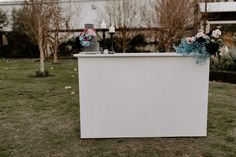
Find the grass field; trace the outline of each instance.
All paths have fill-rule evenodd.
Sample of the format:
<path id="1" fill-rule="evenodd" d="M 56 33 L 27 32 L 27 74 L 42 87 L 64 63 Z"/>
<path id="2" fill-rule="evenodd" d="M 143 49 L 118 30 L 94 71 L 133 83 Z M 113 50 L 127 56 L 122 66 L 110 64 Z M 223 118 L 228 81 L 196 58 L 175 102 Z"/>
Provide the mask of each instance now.
<path id="1" fill-rule="evenodd" d="M 236 85 L 223 83 L 210 82 L 209 101 L 208 128 L 208 136 L 199 138 L 149 138 L 127 139 L 96 139 L 80 140 L 78 85 L 77 68 L 77 64 L 76 60 L 62 60 L 60 64 L 54 65 L 47 61 L 46 66 L 52 76 L 45 78 L 36 78 L 32 76 L 38 68 L 39 63 L 31 59 L 0 59 L 0 157 L 17 156 L 28 157 L 26 156 L 39 157 L 44 156 L 85 157 L 90 156 L 95 157 L 108 156 L 114 157 L 118 156 L 125 157 L 154 157 L 158 156 L 165 157 L 181 156 L 186 157 L 236 157 Z"/>

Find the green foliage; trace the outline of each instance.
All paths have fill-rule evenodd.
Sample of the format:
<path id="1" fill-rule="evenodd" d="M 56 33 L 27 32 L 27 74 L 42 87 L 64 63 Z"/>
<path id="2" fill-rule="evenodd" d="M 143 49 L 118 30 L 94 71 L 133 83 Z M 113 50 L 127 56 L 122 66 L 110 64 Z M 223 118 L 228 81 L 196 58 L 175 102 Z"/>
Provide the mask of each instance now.
<path id="1" fill-rule="evenodd" d="M 21 21 L 24 15 L 24 11 L 25 10 L 21 9 L 16 10 L 15 7 L 12 11 L 12 19 L 13 23 L 12 24 L 12 28 L 14 32 L 19 32 L 23 33 L 24 31 L 23 26 Z"/>
<path id="2" fill-rule="evenodd" d="M 9 40 L 8 52 L 3 52 L 6 53 L 2 56 L 7 57 L 38 57 L 39 55 L 39 51 L 38 46 L 34 44 L 32 40 L 28 37 L 24 31 L 24 30 L 23 26 L 21 22 L 22 16 L 24 16 L 23 11 L 22 9 L 17 9 L 19 10 L 13 9 L 12 14 L 12 31 L 8 33 L 8 42 Z"/>
<path id="3" fill-rule="evenodd" d="M 0 31 L 2 31 L 4 27 L 8 25 L 8 21 L 7 12 L 6 12 L 1 9 L 0 10 Z"/>
<path id="4" fill-rule="evenodd" d="M 236 71 L 236 49 L 231 49 L 228 54 L 225 54 L 221 56 L 219 56 L 216 58 L 212 58 L 211 61 L 211 69 L 214 70 L 221 70 Z"/>

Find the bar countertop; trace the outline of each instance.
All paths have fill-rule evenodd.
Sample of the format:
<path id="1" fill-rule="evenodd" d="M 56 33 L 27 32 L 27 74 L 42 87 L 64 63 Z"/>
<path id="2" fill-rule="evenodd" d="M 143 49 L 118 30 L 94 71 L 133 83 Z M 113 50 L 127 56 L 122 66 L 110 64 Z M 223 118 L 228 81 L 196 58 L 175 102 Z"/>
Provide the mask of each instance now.
<path id="1" fill-rule="evenodd" d="M 190 57 L 193 55 L 185 55 L 174 53 L 123 53 L 107 54 L 93 54 L 87 53 L 89 54 L 81 53 L 79 54 L 75 54 L 72 56 L 79 58 L 111 58 L 115 57 L 119 58 L 128 57 Z"/>

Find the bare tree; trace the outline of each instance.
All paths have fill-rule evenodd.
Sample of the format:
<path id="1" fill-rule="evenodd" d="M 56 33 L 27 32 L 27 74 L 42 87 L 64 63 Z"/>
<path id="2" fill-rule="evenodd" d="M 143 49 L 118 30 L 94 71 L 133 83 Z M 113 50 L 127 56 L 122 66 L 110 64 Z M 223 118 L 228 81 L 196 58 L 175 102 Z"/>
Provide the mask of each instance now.
<path id="1" fill-rule="evenodd" d="M 133 30 L 132 32 L 132 28 L 136 28 L 140 26 L 141 20 L 139 12 L 139 7 L 141 0 L 107 0 L 107 4 L 105 6 L 105 14 L 103 13 L 102 17 L 104 18 L 103 20 L 107 21 L 110 25 L 114 25 L 115 27 L 119 29 L 119 31 L 116 35 L 122 40 L 121 43 L 115 43 L 120 47 L 122 47 L 122 51 L 125 53 L 128 47 L 128 43 L 130 42 L 130 39 L 137 33 Z"/>
<path id="2" fill-rule="evenodd" d="M 146 11 L 148 12 L 142 12 L 145 16 L 146 24 L 149 27 L 157 27 L 160 29 L 159 30 L 155 32 L 157 40 L 159 47 L 161 47 L 162 51 L 170 51 L 173 45 L 174 44 L 180 40 L 183 36 L 185 31 L 189 26 L 193 26 L 194 22 L 194 9 L 196 2 L 197 1 L 191 0 L 149 0 L 148 10 L 147 8 Z"/>
<path id="3" fill-rule="evenodd" d="M 68 30 L 70 29 L 69 23 L 71 19 L 71 10 L 67 11 L 67 13 L 66 15 L 64 11 L 63 13 L 63 9 L 60 5 L 58 0 L 54 0 L 53 11 L 52 21 L 51 26 L 50 24 L 51 30 L 50 35 L 49 42 L 48 44 L 52 46 L 53 59 L 53 63 L 57 63 L 58 61 L 58 50 L 59 44 L 67 38 L 71 34 Z M 61 34 L 60 32 L 63 30 L 63 31 Z M 72 3 L 68 4 L 71 5 L 71 4 Z"/>
<path id="4" fill-rule="evenodd" d="M 39 69 L 43 76 L 45 75 L 44 58 L 45 60 L 45 51 L 47 43 L 48 33 L 49 33 L 50 25 L 53 16 L 54 10 L 54 0 L 26 0 L 24 3 L 23 11 L 21 13 L 21 19 L 20 21 L 26 34 L 38 45 L 40 53 L 40 64 Z"/>

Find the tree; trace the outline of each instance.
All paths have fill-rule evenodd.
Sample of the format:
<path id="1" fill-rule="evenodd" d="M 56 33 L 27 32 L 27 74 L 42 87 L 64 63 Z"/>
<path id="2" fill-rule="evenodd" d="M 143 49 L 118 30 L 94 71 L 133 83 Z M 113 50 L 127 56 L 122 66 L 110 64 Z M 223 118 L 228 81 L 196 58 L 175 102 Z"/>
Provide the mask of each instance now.
<path id="1" fill-rule="evenodd" d="M 139 5 L 141 1 L 139 0 L 107 0 L 107 2 L 105 6 L 105 15 L 104 13 L 102 14 L 103 20 L 107 21 L 110 25 L 113 25 L 120 30 L 116 33 L 117 37 L 121 39 L 121 43 L 115 43 L 120 47 L 122 47 L 122 51 L 125 53 L 128 47 L 129 42 L 136 33 L 133 29 L 134 27 L 137 28 L 137 26 L 140 26 L 141 20 L 139 12 Z"/>
<path id="2" fill-rule="evenodd" d="M 9 45 L 10 49 L 15 50 L 13 51 L 17 52 L 17 56 L 21 56 L 34 57 L 38 55 L 38 51 L 36 44 L 35 45 L 32 41 L 24 31 L 21 21 L 22 17 L 21 16 L 24 11 L 23 9 L 15 9 L 15 7 L 12 11 L 11 15 L 12 23 L 11 21 L 12 27 L 12 31 L 8 33 L 8 39 L 11 44 Z M 37 53 L 35 53 L 36 51 Z M 22 40 L 23 39 L 25 40 Z"/>
<path id="3" fill-rule="evenodd" d="M 71 34 L 67 31 L 69 28 L 69 24 L 71 17 L 70 11 L 68 14 L 63 14 L 62 8 L 59 4 L 59 1 L 57 0 L 54 1 L 53 10 L 53 14 L 52 18 L 51 29 L 49 43 L 52 47 L 53 53 L 53 63 L 57 63 L 58 61 L 58 48 L 61 42 Z M 62 33 L 60 36 L 60 32 L 63 28 L 64 31 L 62 36 Z"/>
<path id="4" fill-rule="evenodd" d="M 4 27 L 8 25 L 8 21 L 7 12 L 6 12 L 1 9 L 0 10 L 0 30 L 2 31 Z"/>
<path id="5" fill-rule="evenodd" d="M 158 44 L 162 51 L 171 51 L 172 46 L 180 40 L 183 36 L 186 29 L 194 24 L 194 13 L 195 1 L 187 0 L 149 0 L 149 5 L 146 6 L 150 9 L 144 9 L 148 12 L 142 12 L 145 16 L 146 21 L 145 21 L 147 26 L 150 27 L 159 27 L 160 30 L 156 31 L 155 32 Z"/>
<path id="6" fill-rule="evenodd" d="M 39 70 L 38 74 L 43 76 L 47 75 L 47 73 L 44 66 L 45 52 L 50 28 L 50 24 L 53 16 L 54 9 L 54 5 L 55 1 L 53 0 L 26 0 L 24 3 L 23 11 L 21 13 L 20 18 L 21 16 L 20 23 L 22 26 L 25 33 L 38 45 L 40 54 L 40 63 Z"/>

